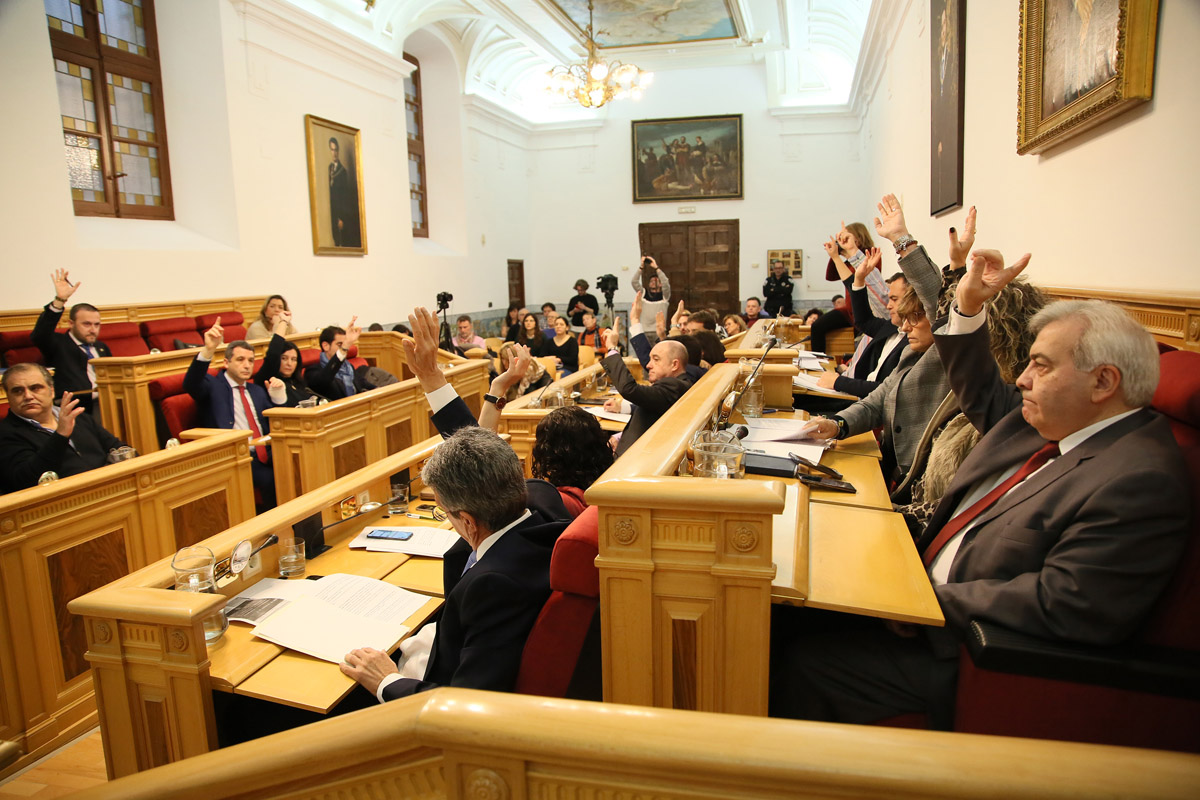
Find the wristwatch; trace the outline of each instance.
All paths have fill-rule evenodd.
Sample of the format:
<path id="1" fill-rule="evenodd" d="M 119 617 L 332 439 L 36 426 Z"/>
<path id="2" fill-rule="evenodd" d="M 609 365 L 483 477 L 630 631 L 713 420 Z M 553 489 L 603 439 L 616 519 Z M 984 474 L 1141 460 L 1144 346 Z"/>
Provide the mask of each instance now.
<path id="1" fill-rule="evenodd" d="M 903 234 L 894 243 L 895 252 L 898 256 L 907 248 L 918 243 L 910 234 Z"/>
<path id="2" fill-rule="evenodd" d="M 848 427 L 846 421 L 839 416 L 835 416 L 830 419 L 838 425 L 838 433 L 836 438 L 839 440 L 846 438 L 848 434 Z"/>
<path id="3" fill-rule="evenodd" d="M 508 402 L 506 398 L 497 396 L 490 394 L 485 394 L 483 397 L 484 401 L 494 404 L 498 410 L 502 410 Z"/>

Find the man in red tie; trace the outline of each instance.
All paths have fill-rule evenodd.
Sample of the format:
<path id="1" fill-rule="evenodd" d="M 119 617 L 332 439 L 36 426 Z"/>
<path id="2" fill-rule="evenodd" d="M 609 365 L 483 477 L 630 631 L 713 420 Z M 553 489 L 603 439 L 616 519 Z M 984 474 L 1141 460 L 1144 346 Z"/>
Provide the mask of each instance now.
<path id="1" fill-rule="evenodd" d="M 869 624 L 776 641 L 771 713 L 804 718 L 866 723 L 908 712 L 926 712 L 936 727 L 951 726 L 959 641 L 973 618 L 1043 639 L 1111 646 L 1132 636 L 1171 577 L 1185 546 L 1190 509 L 1184 461 L 1165 418 L 1148 408 L 1158 382 L 1158 353 L 1152 337 L 1119 307 L 1098 301 L 1063 301 L 1049 305 L 1029 323 L 1035 336 L 1029 364 L 1014 386 L 1004 384 L 988 348 L 986 303 L 1026 267 L 1028 254 L 1008 269 L 997 251 L 977 251 L 959 286 L 948 326 L 936 334 L 936 346 L 960 406 L 983 437 L 961 467 L 917 544 L 947 622 L 945 629 Z"/>
<path id="2" fill-rule="evenodd" d="M 210 375 L 207 368 L 223 342 L 223 331 L 219 318 L 205 334 L 205 344 L 190 366 L 183 382 L 183 388 L 196 401 L 202 424 L 209 427 L 251 431 L 255 440 L 269 433 L 269 424 L 262 412 L 268 408 L 286 403 L 286 387 L 277 377 L 268 380 L 266 390 L 251 381 L 255 360 L 253 347 L 247 341 L 235 341 L 225 346 L 225 369 L 218 375 Z M 261 444 L 251 448 L 253 480 L 262 497 L 260 511 L 275 506 L 275 487 L 269 445 Z"/>

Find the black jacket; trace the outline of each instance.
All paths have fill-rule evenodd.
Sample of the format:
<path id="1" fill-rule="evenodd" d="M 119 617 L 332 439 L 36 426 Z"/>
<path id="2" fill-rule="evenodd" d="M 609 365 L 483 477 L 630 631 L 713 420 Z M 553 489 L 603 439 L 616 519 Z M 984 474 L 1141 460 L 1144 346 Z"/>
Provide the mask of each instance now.
<path id="1" fill-rule="evenodd" d="M 56 328 L 64 311 L 56 311 L 48 303 L 37 321 L 31 336 L 32 340 L 42 353 L 47 366 L 54 368 L 55 397 L 60 399 L 64 391 L 70 391 L 76 394 L 82 407 L 91 412 L 92 407 L 92 385 L 87 374 L 88 358 L 80 346 L 66 333 L 57 332 Z M 112 356 L 109 347 L 98 339 L 92 346 L 99 357 Z"/>
<path id="2" fill-rule="evenodd" d="M 618 458 L 646 431 L 693 385 L 694 379 L 690 373 L 684 372 L 677 376 L 663 379 L 649 385 L 638 384 L 628 370 L 621 356 L 616 354 L 604 358 L 602 364 L 613 385 L 623 398 L 634 405 L 631 419 L 621 436 L 616 452 Z"/>
<path id="3" fill-rule="evenodd" d="M 899 330 L 889 320 L 876 317 L 871 309 L 866 289 L 856 290 L 851 289 L 853 278 L 848 278 L 844 281 L 850 294 L 855 328 L 873 339 L 865 348 L 856 365 L 855 374 L 838 376 L 833 386 L 836 390 L 862 398 L 871 393 L 895 368 L 908 345 L 904 342 L 891 350 L 873 382 L 865 379 L 877 365 L 887 340 Z"/>
<path id="4" fill-rule="evenodd" d="M 87 413 L 78 416 L 70 439 L 34 426 L 11 411 L 0 423 L 0 482 L 5 493 L 35 486 L 40 476 L 47 471 L 55 471 L 61 478 L 77 474 L 106 465 L 108 451 L 126 445 L 101 426 Z"/>

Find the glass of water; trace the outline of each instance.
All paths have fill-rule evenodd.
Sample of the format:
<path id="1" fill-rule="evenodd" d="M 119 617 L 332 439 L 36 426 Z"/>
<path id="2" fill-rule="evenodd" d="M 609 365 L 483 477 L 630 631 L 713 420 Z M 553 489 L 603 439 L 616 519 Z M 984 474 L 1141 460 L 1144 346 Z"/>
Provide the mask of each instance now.
<path id="1" fill-rule="evenodd" d="M 388 515 L 404 515 L 408 509 L 410 485 L 409 481 L 405 480 L 393 480 L 390 484 L 390 500 L 388 506 Z"/>
<path id="2" fill-rule="evenodd" d="M 210 549 L 200 545 L 181 548 L 172 559 L 172 567 L 175 572 L 175 590 L 202 593 L 215 593 L 214 571 L 215 557 Z M 206 643 L 219 640 L 224 634 L 228 626 L 228 621 L 223 609 L 202 620 Z"/>
<path id="3" fill-rule="evenodd" d="M 301 538 L 281 538 L 279 544 L 280 548 L 279 563 L 280 576 L 284 578 L 295 578 L 304 576 L 306 567 L 305 552 L 305 541 Z"/>

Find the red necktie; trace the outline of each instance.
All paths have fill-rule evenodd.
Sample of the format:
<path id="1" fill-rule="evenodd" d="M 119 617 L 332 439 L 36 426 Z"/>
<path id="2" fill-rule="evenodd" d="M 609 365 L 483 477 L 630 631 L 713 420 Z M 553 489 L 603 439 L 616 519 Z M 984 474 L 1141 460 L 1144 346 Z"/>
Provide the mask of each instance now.
<path id="1" fill-rule="evenodd" d="M 948 521 L 927 548 L 922 559 L 925 566 L 929 567 L 945 544 L 1014 487 L 1053 458 L 1059 455 L 1058 442 L 1048 442 L 1030 457 L 1018 471 L 997 486 L 981 499 Z"/>
<path id="2" fill-rule="evenodd" d="M 246 394 L 245 387 L 238 385 L 238 389 L 240 393 L 242 405 L 251 431 L 255 439 L 261 438 L 262 435 L 256 419 L 256 415 L 249 402 Z M 256 457 L 260 462 L 264 464 L 268 463 L 268 455 L 262 445 L 254 447 Z"/>

